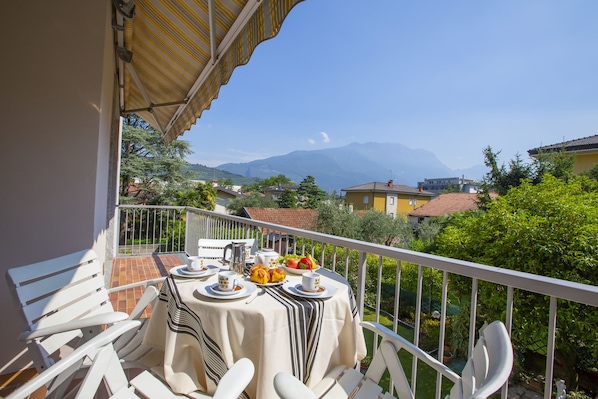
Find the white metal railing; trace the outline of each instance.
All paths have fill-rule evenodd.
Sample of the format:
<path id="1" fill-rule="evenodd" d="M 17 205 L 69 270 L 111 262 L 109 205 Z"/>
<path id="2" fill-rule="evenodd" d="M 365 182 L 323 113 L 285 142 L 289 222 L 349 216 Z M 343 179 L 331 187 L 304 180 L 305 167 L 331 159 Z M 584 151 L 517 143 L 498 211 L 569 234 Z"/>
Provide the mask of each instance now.
<path id="1" fill-rule="evenodd" d="M 184 252 L 185 228 L 184 216 L 186 211 L 185 207 L 165 206 L 152 206 L 122 205 L 119 208 L 119 219 L 117 224 L 118 250 L 116 256 L 130 256 L 149 255 L 155 253 L 163 253 Z"/>
<path id="2" fill-rule="evenodd" d="M 375 321 L 379 321 L 382 314 L 383 287 L 382 278 L 383 260 L 391 260 L 395 266 L 394 300 L 390 314 L 395 332 L 399 324 L 400 296 L 407 264 L 416 265 L 417 275 L 415 291 L 414 332 L 414 343 L 419 345 L 422 317 L 422 305 L 425 293 L 424 276 L 428 270 L 438 271 L 442 276 L 440 299 L 440 330 L 438 344 L 438 351 L 442 350 L 445 340 L 449 279 L 453 275 L 471 277 L 470 312 L 468 347 L 471 352 L 475 339 L 476 327 L 482 320 L 478 320 L 478 283 L 483 282 L 494 283 L 504 288 L 506 299 L 504 322 L 509 332 L 516 328 L 513 324 L 513 313 L 517 306 L 514 293 L 519 291 L 543 295 L 549 298 L 546 353 L 544 398 L 552 397 L 554 371 L 555 341 L 558 309 L 557 302 L 565 301 L 587 305 L 598 308 L 598 287 L 490 266 L 349 239 L 273 224 L 192 208 L 186 208 L 185 244 L 181 252 L 197 255 L 197 239 L 202 238 L 229 239 L 257 238 L 259 248 L 267 247 L 276 249 L 280 254 L 309 252 L 319 261 L 321 266 L 343 275 L 353 286 L 359 311 L 362 319 L 366 308 L 373 309 Z M 417 364 L 414 358 L 411 378 L 414 387 L 417 381 Z M 377 278 L 368 277 L 368 269 L 377 264 Z M 436 384 L 436 399 L 441 397 L 441 381 L 439 377 Z M 502 397 L 507 398 L 507 386 L 502 389 Z"/>

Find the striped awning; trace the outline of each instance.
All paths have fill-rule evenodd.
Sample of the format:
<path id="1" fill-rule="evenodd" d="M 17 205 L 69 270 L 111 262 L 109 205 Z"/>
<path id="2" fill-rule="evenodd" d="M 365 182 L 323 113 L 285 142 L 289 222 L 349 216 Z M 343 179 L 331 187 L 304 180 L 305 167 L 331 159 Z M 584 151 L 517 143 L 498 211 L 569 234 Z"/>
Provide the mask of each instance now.
<path id="1" fill-rule="evenodd" d="M 136 113 L 162 133 L 167 144 L 190 128 L 218 95 L 221 86 L 227 83 L 234 69 L 238 66 L 247 63 L 255 47 L 264 40 L 274 37 L 278 33 L 285 18 L 292 8 L 301 0 L 135 0 L 112 0 L 117 10 L 115 19 L 116 43 L 121 114 Z"/>

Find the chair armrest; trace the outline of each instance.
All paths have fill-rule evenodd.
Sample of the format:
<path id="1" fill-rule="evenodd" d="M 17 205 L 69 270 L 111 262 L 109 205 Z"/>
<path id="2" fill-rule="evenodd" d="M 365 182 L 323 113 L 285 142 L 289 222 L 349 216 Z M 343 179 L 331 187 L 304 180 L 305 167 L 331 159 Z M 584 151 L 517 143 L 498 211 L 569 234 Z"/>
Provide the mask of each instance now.
<path id="1" fill-rule="evenodd" d="M 109 325 L 117 323 L 127 319 L 129 315 L 123 312 L 108 312 L 72 321 L 34 330 L 35 331 L 26 331 L 21 334 L 18 339 L 21 341 L 29 341 L 33 339 L 64 332 L 90 327 L 94 327 L 104 325 Z"/>
<path id="2" fill-rule="evenodd" d="M 291 374 L 284 372 L 278 372 L 274 379 L 274 388 L 279 397 L 283 399 L 317 399 L 316 395 L 306 386 L 299 380 Z"/>
<path id="3" fill-rule="evenodd" d="M 28 398 L 41 387 L 51 382 L 58 376 L 63 373 L 69 375 L 73 373 L 72 369 L 74 365 L 86 356 L 93 356 L 97 350 L 109 344 L 126 332 L 132 329 L 138 329 L 141 323 L 138 321 L 128 320 L 116 324 L 110 327 L 92 339 L 84 343 L 78 347 L 72 352 L 26 383 L 10 394 L 6 399 L 21 399 Z"/>
<path id="4" fill-rule="evenodd" d="M 398 351 L 403 349 L 410 353 L 417 358 L 423 361 L 432 368 L 450 380 L 454 383 L 457 383 L 461 378 L 458 374 L 420 348 L 416 346 L 401 336 L 379 323 L 362 321 L 361 326 L 373 332 L 383 336 L 383 338 L 391 341 Z"/>
<path id="5" fill-rule="evenodd" d="M 160 277 L 158 278 L 150 279 L 138 282 L 127 284 L 122 286 L 114 287 L 106 290 L 108 294 L 117 292 L 128 289 L 137 287 L 142 286 L 142 287 L 155 286 L 161 283 L 163 283 L 166 278 L 167 277 Z"/>
<path id="6" fill-rule="evenodd" d="M 254 365 L 250 359 L 246 358 L 241 358 L 233 364 L 233 366 L 227 371 L 219 382 L 213 397 L 215 399 L 235 398 L 240 396 L 240 395 L 244 390 L 252 379 L 255 371 Z"/>

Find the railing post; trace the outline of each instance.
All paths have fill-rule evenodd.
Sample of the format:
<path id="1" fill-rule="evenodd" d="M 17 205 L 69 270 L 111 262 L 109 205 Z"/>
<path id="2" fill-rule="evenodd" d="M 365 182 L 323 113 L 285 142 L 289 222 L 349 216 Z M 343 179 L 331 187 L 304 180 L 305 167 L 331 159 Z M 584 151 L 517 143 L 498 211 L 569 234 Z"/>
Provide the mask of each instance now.
<path id="1" fill-rule="evenodd" d="M 357 295 L 356 300 L 359 314 L 362 321 L 364 317 L 365 295 L 365 290 L 367 271 L 367 257 L 366 252 L 360 252 L 359 256 L 359 260 L 357 280 Z"/>

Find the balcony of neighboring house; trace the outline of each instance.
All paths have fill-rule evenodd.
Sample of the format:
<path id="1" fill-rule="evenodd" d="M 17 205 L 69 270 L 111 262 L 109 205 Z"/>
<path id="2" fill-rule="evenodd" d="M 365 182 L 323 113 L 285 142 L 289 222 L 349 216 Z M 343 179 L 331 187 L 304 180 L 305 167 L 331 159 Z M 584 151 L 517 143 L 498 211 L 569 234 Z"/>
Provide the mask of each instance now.
<path id="1" fill-rule="evenodd" d="M 566 373 L 557 358 L 555 344 L 562 320 L 559 313 L 574 305 L 583 305 L 589 309 L 598 307 L 598 287 L 411 251 L 323 234 L 311 231 L 190 208 L 164 207 L 120 206 L 120 236 L 118 253 L 109 266 L 110 283 L 114 286 L 169 274 L 170 268 L 183 264 L 187 255 L 197 255 L 199 238 L 231 239 L 256 238 L 259 248 L 272 247 L 282 253 L 288 249 L 276 246 L 284 242 L 290 252 L 312 254 L 323 267 L 345 276 L 353 288 L 362 319 L 376 321 L 385 324 L 435 356 L 443 354 L 450 367 L 459 372 L 474 344 L 478 328 L 488 321 L 481 312 L 485 301 L 498 301 L 504 308 L 502 319 L 511 334 L 525 333 L 525 326 L 514 324 L 515 314 L 523 311 L 530 297 L 537 297 L 544 305 L 535 311 L 546 316 L 544 339 L 525 352 L 526 359 L 520 358 L 512 376 L 513 383 L 502 389 L 501 397 L 551 397 L 557 395 L 555 383 Z M 437 381 L 434 373 L 406 365 L 420 390 L 431 389 L 428 397 L 438 398 L 444 393 L 442 382 Z M 113 300 L 117 310 L 128 311 L 140 293 L 133 292 Z M 468 296 L 455 298 L 448 283 L 453 279 L 459 279 L 470 287 Z M 580 375 L 580 387 L 589 390 L 596 388 L 595 376 Z M 495 294 L 492 298 L 482 297 L 481 286 L 493 285 Z M 534 371 L 523 378 L 516 374 L 526 367 L 531 371 L 532 363 Z M 578 318 L 567 322 L 585 325 L 584 312 Z M 270 242 L 271 231 L 277 231 L 277 242 Z M 518 355 L 522 356 L 521 348 L 516 348 Z M 448 350 L 446 346 L 459 345 Z"/>

